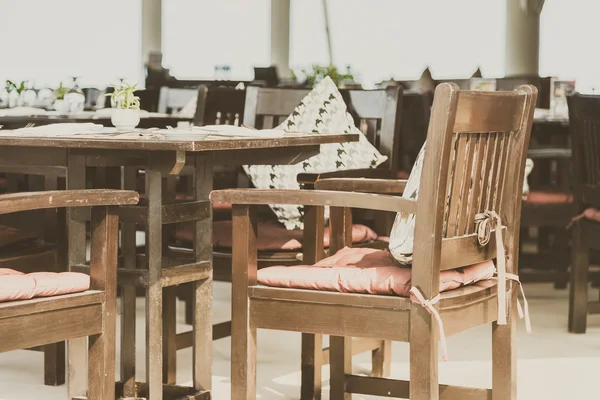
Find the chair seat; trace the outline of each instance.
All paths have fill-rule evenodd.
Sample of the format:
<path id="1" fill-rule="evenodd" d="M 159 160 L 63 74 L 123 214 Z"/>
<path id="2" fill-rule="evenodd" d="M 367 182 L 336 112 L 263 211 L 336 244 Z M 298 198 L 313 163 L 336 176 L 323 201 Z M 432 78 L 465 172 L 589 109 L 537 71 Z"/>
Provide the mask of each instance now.
<path id="1" fill-rule="evenodd" d="M 277 222 L 271 221 L 258 221 L 258 228 L 257 247 L 259 251 L 288 251 L 299 250 L 302 248 L 303 230 L 288 230 L 283 226 Z M 220 248 L 232 248 L 232 221 L 227 220 L 213 222 L 213 246 Z M 352 229 L 352 240 L 354 244 L 369 242 L 378 238 L 376 233 L 365 225 L 355 224 Z M 188 225 L 183 225 L 177 228 L 176 235 L 176 239 L 181 242 L 187 243 L 191 243 L 193 236 L 191 227 Z M 326 227 L 324 233 L 324 246 L 328 247 L 330 242 L 329 233 L 329 228 Z"/>
<path id="2" fill-rule="evenodd" d="M 579 216 L 586 219 L 590 221 L 599 222 L 600 222 L 600 210 L 593 208 L 588 208 Z M 574 218 L 578 220 L 578 217 Z"/>
<path id="3" fill-rule="evenodd" d="M 27 274 L 6 268 L 0 268 L 0 302 L 20 300 L 27 300 L 36 297 L 47 297 L 75 293 L 82 292 L 88 290 L 90 286 L 90 277 L 86 274 L 70 272 L 55 273 L 51 272 L 40 272 Z"/>
<path id="4" fill-rule="evenodd" d="M 0 225 L 0 249 L 2 249 L 18 243 L 27 242 L 35 239 L 35 237 L 22 230 L 18 229 L 8 226 L 4 225 Z"/>
<path id="5" fill-rule="evenodd" d="M 275 287 L 317 290 L 380 295 L 393 295 L 405 297 L 410 297 L 411 281 L 411 268 L 399 264 L 388 251 L 366 248 L 344 248 L 332 256 L 326 258 L 311 266 L 306 265 L 292 266 L 275 266 L 262 269 L 258 271 L 258 284 Z M 495 267 L 490 259 L 489 261 L 453 270 L 441 271 L 440 276 L 440 292 L 447 291 L 493 278 Z"/>
<path id="6" fill-rule="evenodd" d="M 396 177 L 399 179 L 401 179 L 405 180 L 409 178 L 410 174 L 410 172 L 404 171 L 399 171 L 396 173 Z"/>
<path id="7" fill-rule="evenodd" d="M 537 191 L 530 191 L 524 201 L 525 205 L 529 204 L 534 205 L 548 205 L 569 204 L 573 202 L 573 196 L 571 193 L 561 192 Z"/>
<path id="8" fill-rule="evenodd" d="M 103 303 L 105 299 L 105 292 L 96 290 L 86 290 L 86 291 L 68 294 L 58 295 L 50 297 L 42 297 L 30 299 L 5 302 L 0 302 L 0 319 L 11 317 L 16 315 L 31 314 L 39 312 L 45 312 L 63 309 L 67 306 L 74 307 Z"/>

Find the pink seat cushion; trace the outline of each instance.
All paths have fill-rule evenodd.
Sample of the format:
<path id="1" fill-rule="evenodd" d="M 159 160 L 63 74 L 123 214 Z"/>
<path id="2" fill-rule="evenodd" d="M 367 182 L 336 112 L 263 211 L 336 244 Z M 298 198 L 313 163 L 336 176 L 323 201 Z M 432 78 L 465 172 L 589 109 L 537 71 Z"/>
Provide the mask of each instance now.
<path id="1" fill-rule="evenodd" d="M 573 202 L 573 198 L 572 194 L 568 193 L 554 192 L 550 192 L 532 191 L 527 194 L 525 201 L 526 203 L 533 204 L 543 205 L 548 204 L 567 204 Z"/>
<path id="2" fill-rule="evenodd" d="M 597 222 L 600 222 L 600 210 L 593 208 L 587 208 L 583 213 L 583 217 L 589 220 Z"/>
<path id="3" fill-rule="evenodd" d="M 409 298 L 411 286 L 411 269 L 398 263 L 387 250 L 381 250 L 365 248 L 344 248 L 333 255 L 320 261 L 312 266 L 277 266 L 264 268 L 258 271 L 258 282 L 264 285 L 277 287 L 383 295 L 395 295 Z M 440 291 L 451 290 L 483 280 L 491 279 L 496 271 L 492 260 L 455 270 L 442 271 L 440 275 Z"/>
<path id="4" fill-rule="evenodd" d="M 303 230 L 288 230 L 282 225 L 275 221 L 258 221 L 258 228 L 257 249 L 263 251 L 292 250 L 299 250 L 302 248 Z M 223 248 L 232 248 L 232 220 L 213 221 L 213 246 Z M 352 240 L 354 244 L 371 241 L 377 239 L 377 234 L 371 229 L 364 225 L 354 224 L 352 230 Z M 189 226 L 183 226 L 177 229 L 176 238 L 183 242 L 192 242 L 192 232 Z M 329 228 L 327 227 L 324 232 L 324 246 L 328 247 L 330 242 L 329 233 Z"/>
<path id="5" fill-rule="evenodd" d="M 46 297 L 81 292 L 88 290 L 90 286 L 90 278 L 87 274 L 68 272 L 58 273 L 42 272 L 26 274 L 10 269 L 0 268 L 0 302 L 31 299 L 35 297 Z"/>
<path id="6" fill-rule="evenodd" d="M 35 237 L 21 230 L 11 227 L 3 225 L 0 225 L 0 248 L 6 247 L 17 243 L 34 239 Z"/>
<path id="7" fill-rule="evenodd" d="M 410 174 L 410 172 L 404 171 L 398 171 L 396 174 L 396 178 L 405 180 L 409 178 Z"/>

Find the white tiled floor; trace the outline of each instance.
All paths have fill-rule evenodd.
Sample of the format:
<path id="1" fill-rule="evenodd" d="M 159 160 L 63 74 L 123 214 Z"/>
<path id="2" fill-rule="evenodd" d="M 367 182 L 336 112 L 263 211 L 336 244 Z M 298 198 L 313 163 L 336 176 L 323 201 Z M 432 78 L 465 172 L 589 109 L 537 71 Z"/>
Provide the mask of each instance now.
<path id="1" fill-rule="evenodd" d="M 518 391 L 520 400 L 571 399 L 583 400 L 597 398 L 597 381 L 600 368 L 600 316 L 589 317 L 588 333 L 584 335 L 568 334 L 567 326 L 568 291 L 556 291 L 549 285 L 526 285 L 532 315 L 533 333 L 527 336 L 521 324 L 519 338 Z M 274 331 L 259 331 L 258 356 L 258 398 L 265 400 L 277 400 L 298 399 L 300 378 L 299 365 L 300 334 Z M 450 362 L 440 364 L 440 382 L 466 386 L 489 387 L 491 378 L 491 341 L 490 328 L 482 327 L 448 339 Z M 0 355 L 0 400 L 61 400 L 66 398 L 65 387 L 52 388 L 43 386 L 42 353 L 28 351 L 17 351 Z M 213 380 L 213 400 L 229 400 L 230 352 L 230 339 L 223 339 L 214 343 Z M 215 283 L 214 315 L 216 323 L 229 317 L 230 285 Z M 408 376 L 408 348 L 406 344 L 394 343 L 392 377 L 404 378 Z M 177 383 L 188 383 L 191 379 L 191 350 L 187 349 L 178 352 L 179 373 Z M 144 331 L 143 318 L 138 317 L 138 378 L 143 381 L 145 367 L 142 335 Z M 362 355 L 355 358 L 355 373 L 363 373 L 369 370 L 369 356 Z M 327 388 L 328 370 L 324 369 L 324 400 L 328 398 Z M 139 299 L 138 305 L 139 315 L 143 315 L 144 302 Z M 372 399 L 376 397 L 354 395 L 355 400 Z M 179 309 L 179 321 L 183 323 L 183 312 Z M 591 290 L 591 295 L 597 297 L 597 290 Z M 180 329 L 187 329 L 182 323 Z"/>

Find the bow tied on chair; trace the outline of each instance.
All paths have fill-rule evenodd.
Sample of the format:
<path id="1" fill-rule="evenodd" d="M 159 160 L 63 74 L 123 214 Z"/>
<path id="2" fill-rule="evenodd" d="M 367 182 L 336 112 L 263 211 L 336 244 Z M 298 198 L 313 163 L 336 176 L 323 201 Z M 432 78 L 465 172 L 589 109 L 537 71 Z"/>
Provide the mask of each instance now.
<path id="1" fill-rule="evenodd" d="M 527 332 L 531 333 L 531 327 L 528 304 L 523 288 L 518 275 L 507 272 L 506 264 L 507 258 L 505 247 L 503 241 L 503 228 L 502 221 L 499 215 L 494 211 L 486 211 L 477 215 L 475 219 L 478 242 L 480 246 L 485 246 L 489 243 L 493 228 L 496 241 L 496 253 L 497 273 L 498 287 L 497 285 L 498 309 L 498 315 L 497 324 L 502 325 L 507 325 L 507 309 L 506 286 L 506 281 L 511 280 L 519 285 L 521 294 L 523 298 L 524 308 L 518 300 L 517 305 L 518 312 L 520 319 L 525 318 L 526 328 Z"/>

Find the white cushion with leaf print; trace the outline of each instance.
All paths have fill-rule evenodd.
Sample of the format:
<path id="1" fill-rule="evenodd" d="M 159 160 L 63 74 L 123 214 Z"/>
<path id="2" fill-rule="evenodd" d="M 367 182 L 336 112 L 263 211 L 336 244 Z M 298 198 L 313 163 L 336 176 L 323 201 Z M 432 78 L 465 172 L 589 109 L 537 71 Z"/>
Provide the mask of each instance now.
<path id="1" fill-rule="evenodd" d="M 396 216 L 390 235 L 389 249 L 393 257 L 401 263 L 407 265 L 412 263 L 413 244 L 414 240 L 415 222 L 416 217 L 415 214 L 403 213 L 399 212 Z M 424 144 L 421 149 L 414 164 L 406 184 L 402 197 L 408 199 L 417 200 L 418 196 L 420 181 L 424 159 L 425 149 L 426 144 Z"/>
<path id="2" fill-rule="evenodd" d="M 259 165 L 243 166 L 256 189 L 300 189 L 296 176 L 301 173 L 321 173 L 342 170 L 374 168 L 386 161 L 387 157 L 382 155 L 355 126 L 352 116 L 348 113 L 347 108 L 338 89 L 330 78 L 326 77 L 302 100 L 293 112 L 277 129 L 283 129 L 289 132 L 320 134 L 340 134 L 349 133 L 360 134 L 359 142 L 321 145 L 321 152 L 317 155 L 309 158 L 295 165 L 285 165 L 269 166 Z M 280 222 L 285 225 L 287 229 L 303 229 L 303 207 L 294 205 L 270 205 Z"/>

